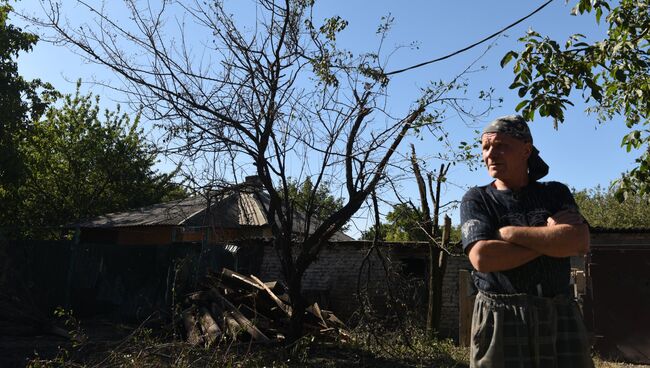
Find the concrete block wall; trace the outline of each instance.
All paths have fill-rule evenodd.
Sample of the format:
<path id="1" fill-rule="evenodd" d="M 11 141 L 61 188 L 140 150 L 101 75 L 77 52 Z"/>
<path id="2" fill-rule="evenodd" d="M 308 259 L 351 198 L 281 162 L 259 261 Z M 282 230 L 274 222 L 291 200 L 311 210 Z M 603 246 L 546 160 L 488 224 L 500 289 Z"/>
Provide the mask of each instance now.
<path id="1" fill-rule="evenodd" d="M 442 311 L 440 327 L 441 333 L 445 336 L 458 339 L 459 313 L 459 270 L 464 269 L 469 270 L 473 269 L 468 258 L 463 255 L 453 255 L 448 257 L 448 261 L 445 275 L 443 279 L 443 290 Z"/>
<path id="2" fill-rule="evenodd" d="M 357 296 L 356 298 L 359 269 L 370 246 L 369 242 L 358 241 L 354 242 L 343 242 L 330 245 L 322 250 L 317 261 L 310 266 L 303 277 L 303 289 L 307 296 L 317 301 L 324 308 L 333 310 L 339 317 L 345 320 L 358 308 Z M 423 271 L 426 264 L 427 243 L 387 243 L 380 247 L 395 274 L 404 276 L 396 278 L 402 282 L 392 288 L 396 292 L 413 292 L 413 290 L 405 290 L 405 286 L 420 285 L 423 289 L 417 294 L 426 299 L 426 290 L 423 273 L 417 281 L 417 275 L 406 276 L 405 272 L 408 265 L 421 265 Z M 441 326 L 441 334 L 448 337 L 457 338 L 459 317 L 458 300 L 458 269 L 472 269 L 466 256 L 448 256 L 447 271 L 443 280 L 443 292 Z M 373 253 L 369 260 L 370 269 L 369 278 L 369 290 L 375 305 L 385 305 L 387 279 L 380 258 Z M 279 259 L 273 247 L 267 245 L 264 249 L 264 255 L 259 275 L 264 281 L 283 280 Z M 364 269 L 363 277 L 368 277 L 367 269 Z M 421 303 L 427 303 L 424 298 Z"/>
<path id="3" fill-rule="evenodd" d="M 329 245 L 322 250 L 317 259 L 307 270 L 303 278 L 303 290 L 307 296 L 317 300 L 322 308 L 334 310 L 340 318 L 347 319 L 357 308 L 357 288 L 359 271 L 368 248 L 360 245 L 344 243 L 344 244 Z M 265 248 L 260 275 L 263 280 L 283 280 L 280 262 L 275 249 L 269 246 Z M 385 285 L 386 279 L 380 259 L 374 253 L 369 259 L 366 267 L 370 266 L 370 281 L 371 289 L 378 290 L 378 285 Z"/>

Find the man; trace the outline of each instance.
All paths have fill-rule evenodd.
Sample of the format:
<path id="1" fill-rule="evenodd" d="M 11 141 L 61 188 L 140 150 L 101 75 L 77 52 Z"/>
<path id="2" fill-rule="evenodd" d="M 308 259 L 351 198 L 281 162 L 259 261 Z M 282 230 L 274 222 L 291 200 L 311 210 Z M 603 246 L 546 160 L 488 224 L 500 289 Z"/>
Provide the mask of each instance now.
<path id="1" fill-rule="evenodd" d="M 464 196 L 461 205 L 461 215 L 463 247 L 475 269 L 472 275 L 475 284 L 479 291 L 474 307 L 470 363 L 472 367 L 593 367 L 587 334 L 578 309 L 570 294 L 570 256 L 586 254 L 589 247 L 589 231 L 568 188 L 561 183 L 537 181 L 548 173 L 548 167 L 535 147 L 527 124 L 521 116 L 511 115 L 496 119 L 485 128 L 482 135 L 482 156 L 493 182 L 485 186 L 472 188 Z"/>

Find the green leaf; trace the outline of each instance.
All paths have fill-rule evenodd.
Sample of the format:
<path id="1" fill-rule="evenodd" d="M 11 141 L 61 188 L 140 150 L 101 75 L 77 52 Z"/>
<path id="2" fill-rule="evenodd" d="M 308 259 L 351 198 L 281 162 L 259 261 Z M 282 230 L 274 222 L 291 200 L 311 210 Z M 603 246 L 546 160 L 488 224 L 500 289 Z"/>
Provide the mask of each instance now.
<path id="1" fill-rule="evenodd" d="M 545 117 L 549 115 L 549 112 L 548 105 L 544 104 L 545 105 L 540 106 L 538 111 L 540 115 L 540 116 Z"/>
<path id="2" fill-rule="evenodd" d="M 531 101 L 528 100 L 524 100 L 517 104 L 514 110 L 518 112 L 519 111 Z"/>
<path id="3" fill-rule="evenodd" d="M 517 53 L 513 51 L 509 51 L 509 52 L 505 54 L 500 63 L 500 65 L 503 69 L 508 62 L 514 58 L 518 57 L 518 53 Z"/>
<path id="4" fill-rule="evenodd" d="M 624 192 L 623 190 L 616 190 L 614 193 L 614 198 L 620 203 L 622 203 L 624 200 L 625 199 Z"/>
<path id="5" fill-rule="evenodd" d="M 615 73 L 615 77 L 618 81 L 623 82 L 627 81 L 626 80 L 626 76 L 625 72 L 621 69 L 616 69 Z"/>
<path id="6" fill-rule="evenodd" d="M 518 95 L 520 98 L 525 96 L 528 90 L 528 88 L 527 87 L 523 87 L 518 90 Z"/>

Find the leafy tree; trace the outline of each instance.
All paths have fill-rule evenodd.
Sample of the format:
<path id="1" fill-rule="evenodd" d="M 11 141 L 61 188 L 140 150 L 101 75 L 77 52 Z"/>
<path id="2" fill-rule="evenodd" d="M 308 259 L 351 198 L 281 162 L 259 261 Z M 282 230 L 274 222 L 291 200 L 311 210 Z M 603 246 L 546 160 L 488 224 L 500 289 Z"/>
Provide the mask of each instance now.
<path id="1" fill-rule="evenodd" d="M 0 0 L 0 213 L 11 218 L 11 208 L 7 205 L 14 201 L 13 194 L 25 176 L 25 166 L 17 146 L 30 130 L 32 121 L 43 113 L 48 103 L 56 93 L 50 85 L 39 80 L 27 81 L 18 74 L 17 59 L 21 51 L 30 51 L 38 39 L 36 35 L 24 32 L 19 28 L 9 23 L 9 15 L 12 9 L 7 0 Z"/>
<path id="2" fill-rule="evenodd" d="M 80 95 L 78 82 L 76 94 L 63 96 L 63 106 L 49 108 L 43 118 L 33 123 L 29 134 L 19 146 L 19 151 L 24 160 L 26 176 L 23 182 L 16 190 L 12 216 L 2 218 L 2 223 L 12 237 L 52 237 L 57 235 L 57 227 L 85 218 L 111 212 L 144 206 L 182 195 L 182 190 L 170 180 L 174 174 L 160 174 L 153 170 L 157 153 L 156 149 L 146 141 L 142 131 L 138 126 L 139 115 L 132 122 L 126 114 L 120 114 L 120 110 L 100 112 L 98 96 Z"/>
<path id="3" fill-rule="evenodd" d="M 428 241 L 429 239 L 427 235 L 418 224 L 421 222 L 422 215 L 418 209 L 414 208 L 408 204 L 402 203 L 398 203 L 393 206 L 391 210 L 386 216 L 386 222 L 381 224 L 380 229 L 380 239 L 386 241 L 392 241 L 396 242 L 405 241 Z M 362 238 L 368 240 L 373 240 L 375 232 L 375 226 L 363 233 Z"/>
<path id="4" fill-rule="evenodd" d="M 288 189 L 289 197 L 293 203 L 294 209 L 305 215 L 306 218 L 313 218 L 319 221 L 322 221 L 343 207 L 344 202 L 342 198 L 332 195 L 330 184 L 326 182 L 316 187 L 312 181 L 308 176 L 302 183 L 290 178 L 288 181 Z M 348 229 L 350 225 L 344 225 L 340 230 L 344 231 Z"/>
<path id="5" fill-rule="evenodd" d="M 647 204 L 647 200 L 639 197 L 631 197 L 622 202 L 618 202 L 615 195 L 616 191 L 612 186 L 607 189 L 598 186 L 592 189 L 586 189 L 579 191 L 574 191 L 574 197 L 583 215 L 592 227 L 619 228 L 650 228 L 650 208 Z"/>
<path id="6" fill-rule="evenodd" d="M 502 66 L 513 60 L 515 77 L 510 89 L 517 89 L 520 97 L 524 98 L 517 107 L 527 119 L 533 120 L 536 111 L 541 116 L 553 116 L 556 125 L 564 120 L 564 110 L 573 105 L 570 100 L 573 90 L 581 91 L 583 101 L 594 104 L 587 111 L 596 113 L 600 123 L 609 120 L 616 116 L 622 116 L 631 132 L 623 137 L 622 144 L 628 150 L 650 146 L 650 131 L 647 127 L 650 115 L 650 16 L 648 0 L 621 0 L 613 7 L 614 2 L 598 0 L 580 0 L 571 12 L 575 15 L 589 13 L 593 14 L 596 22 L 600 23 L 604 14 L 608 30 L 606 39 L 587 43 L 583 34 L 574 34 L 562 45 L 558 42 L 531 30 L 520 40 L 525 45 L 521 52 L 509 51 L 501 61 Z M 625 193 L 637 193 L 643 195 L 650 192 L 650 152 L 647 148 L 637 160 L 637 167 L 624 175 L 618 187 L 617 196 L 621 200 Z"/>
<path id="7" fill-rule="evenodd" d="M 397 242 L 406 241 L 429 241 L 430 239 L 419 225 L 422 217 L 418 209 L 414 209 L 411 205 L 403 203 L 399 203 L 394 205 L 392 209 L 387 214 L 385 218 L 386 222 L 382 223 L 380 227 L 381 231 L 379 239 L 385 241 L 393 241 Z M 452 243 L 460 241 L 460 231 L 459 226 L 453 226 L 451 230 L 450 237 Z M 373 226 L 366 231 L 362 232 L 361 239 L 366 240 L 373 240 L 375 232 L 375 227 Z M 443 230 L 439 227 L 438 234 Z"/>

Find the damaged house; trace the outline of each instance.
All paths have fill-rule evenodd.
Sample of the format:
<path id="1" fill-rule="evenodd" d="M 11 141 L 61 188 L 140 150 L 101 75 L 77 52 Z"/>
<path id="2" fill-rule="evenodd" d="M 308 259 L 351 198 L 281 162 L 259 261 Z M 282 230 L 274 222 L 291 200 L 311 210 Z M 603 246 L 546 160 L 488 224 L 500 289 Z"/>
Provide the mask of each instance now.
<path id="1" fill-rule="evenodd" d="M 249 178 L 244 183 L 228 187 L 207 196 L 195 196 L 184 199 L 150 206 L 131 211 L 104 215 L 75 225 L 75 240 L 71 246 L 66 305 L 81 313 L 114 313 L 139 319 L 157 310 L 167 310 L 181 294 L 191 289 L 208 270 L 217 271 L 225 267 L 241 273 L 259 275 L 265 256 L 276 257 L 271 245 L 272 231 L 266 214 L 270 199 L 254 176 Z M 331 241 L 353 241 L 350 237 L 340 232 L 335 234 Z M 305 220 L 297 213 L 296 228 Z"/>

